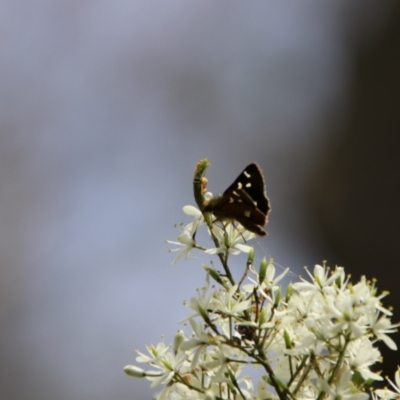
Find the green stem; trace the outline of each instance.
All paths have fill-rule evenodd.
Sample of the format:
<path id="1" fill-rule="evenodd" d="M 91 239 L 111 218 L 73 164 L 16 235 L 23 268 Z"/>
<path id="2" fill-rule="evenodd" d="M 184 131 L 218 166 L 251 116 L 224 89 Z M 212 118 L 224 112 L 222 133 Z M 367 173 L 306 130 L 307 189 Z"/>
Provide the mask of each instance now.
<path id="1" fill-rule="evenodd" d="M 332 373 L 327 382 L 330 385 L 334 382 L 337 377 L 338 372 L 339 373 L 345 354 L 347 347 L 350 342 L 350 334 L 348 334 L 345 338 L 345 343 L 342 350 L 340 351 L 338 360 L 332 372 Z M 326 393 L 322 392 L 318 395 L 317 400 L 322 400 L 322 399 Z"/>
<path id="2" fill-rule="evenodd" d="M 305 369 L 296 386 L 293 391 L 292 391 L 295 396 L 298 391 L 299 391 L 308 374 L 311 369 L 311 363 L 309 363 L 307 367 Z M 296 372 L 288 384 L 289 387 L 291 383 L 292 383 L 298 374 L 303 368 L 304 367 L 308 357 L 307 355 L 306 357 L 304 357 L 301 363 Z"/>
<path id="3" fill-rule="evenodd" d="M 287 400 L 288 397 L 294 400 L 293 394 L 289 391 L 287 387 L 282 389 L 282 385 L 276 377 L 272 368 L 266 360 L 263 353 L 257 355 L 253 352 L 248 351 L 247 349 L 231 341 L 229 344 L 233 347 L 238 349 L 257 361 L 261 365 L 262 365 L 268 374 L 271 384 L 275 389 L 278 396 L 280 400 Z"/>

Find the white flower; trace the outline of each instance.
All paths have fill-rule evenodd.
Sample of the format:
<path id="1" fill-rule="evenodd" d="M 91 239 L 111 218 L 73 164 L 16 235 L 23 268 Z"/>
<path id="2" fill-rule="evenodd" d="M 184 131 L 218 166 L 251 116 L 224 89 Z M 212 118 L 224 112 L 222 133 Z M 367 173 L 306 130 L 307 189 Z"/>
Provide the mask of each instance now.
<path id="1" fill-rule="evenodd" d="M 378 396 L 380 399 L 389 400 L 393 399 L 397 400 L 400 398 L 400 394 L 390 390 L 386 388 L 382 389 L 376 389 L 375 392 L 373 392 L 371 393 L 373 400 L 377 400 Z"/>
<path id="2" fill-rule="evenodd" d="M 391 324 L 391 321 L 385 316 L 381 316 L 378 320 L 379 314 L 377 311 L 371 318 L 371 329 L 377 338 L 377 339 L 381 340 L 392 350 L 397 350 L 397 346 L 395 342 L 386 334 L 388 333 L 392 333 L 396 332 L 396 328 L 400 325 L 398 324 Z"/>
<path id="3" fill-rule="evenodd" d="M 194 317 L 199 316 L 205 320 L 209 319 L 208 313 L 210 309 L 210 304 L 214 296 L 214 292 L 207 293 L 209 282 L 209 275 L 207 275 L 207 279 L 206 286 L 200 290 L 198 290 L 198 298 L 192 297 L 189 302 L 189 306 L 194 312 L 189 315 L 180 322 L 182 322 L 186 320 Z"/>
<path id="4" fill-rule="evenodd" d="M 384 399 L 399 399 L 400 397 L 400 368 L 399 366 L 395 374 L 395 382 L 397 383 L 392 382 L 390 379 L 386 378 L 395 391 L 390 390 L 386 388 L 384 389 L 379 389 L 375 390 L 375 393 L 379 398 Z"/>
<path id="5" fill-rule="evenodd" d="M 348 364 L 353 371 L 358 371 L 365 380 L 371 379 L 376 380 L 382 380 L 383 378 L 378 374 L 374 373 L 370 370 L 370 366 L 374 365 L 375 363 L 379 362 L 380 358 L 380 353 L 378 349 L 373 346 L 369 339 L 365 335 L 363 337 L 357 340 L 350 342 L 348 346 Z"/>
<path id="6" fill-rule="evenodd" d="M 400 396 L 400 368 L 399 366 L 395 374 L 395 380 L 396 384 L 395 384 L 390 380 L 388 378 L 388 380 L 391 385 L 396 391 Z"/>
<path id="7" fill-rule="evenodd" d="M 193 331 L 193 337 L 187 340 L 180 345 L 180 350 L 185 351 L 189 350 L 200 345 L 206 344 L 213 345 L 218 344 L 219 340 L 216 336 L 211 334 L 205 330 L 203 324 L 196 321 L 190 317 L 189 322 Z"/>
<path id="8" fill-rule="evenodd" d="M 325 290 L 332 291 L 331 285 L 338 279 L 342 282 L 343 286 L 345 281 L 344 270 L 342 267 L 337 267 L 333 273 L 325 266 L 315 265 L 314 270 L 314 276 L 306 269 L 307 274 L 310 276 L 313 282 L 311 283 L 302 278 L 300 278 L 302 282 L 298 282 L 293 285 L 295 289 L 300 291 L 305 289 L 318 291 Z"/>
<path id="9" fill-rule="evenodd" d="M 178 242 L 170 241 L 166 241 L 167 243 L 182 246 L 182 248 L 171 249 L 170 251 L 179 251 L 178 255 L 177 255 L 173 261 L 173 264 L 177 263 L 182 256 L 185 256 L 185 259 L 189 259 L 188 258 L 192 249 L 196 247 L 196 241 L 194 240 L 194 236 L 197 230 L 204 222 L 202 214 L 199 210 L 192 206 L 185 206 L 183 209 L 185 213 L 194 217 L 193 221 L 185 227 L 183 231 L 177 238 Z"/>
<path id="10" fill-rule="evenodd" d="M 176 355 L 171 352 L 170 346 L 166 346 L 162 341 L 156 347 L 152 346 L 148 346 L 147 349 L 151 356 L 148 356 L 138 352 L 139 356 L 135 359 L 138 363 L 146 363 L 153 367 L 156 370 L 146 373 L 146 378 L 152 382 L 151 387 L 153 387 L 161 384 L 166 385 L 172 380 L 174 376 L 183 366 L 186 356 L 184 352 L 178 352 Z"/>
<path id="11" fill-rule="evenodd" d="M 347 370 L 343 372 L 342 371 L 339 382 L 336 384 L 330 384 L 325 380 L 319 378 L 319 383 L 321 388 L 329 397 L 323 397 L 330 400 L 334 400 L 338 399 L 345 400 L 367 400 L 369 396 L 365 393 L 361 393 L 356 390 L 353 386 L 351 382 L 352 374 L 350 370 Z"/>
<path id="12" fill-rule="evenodd" d="M 251 303 L 251 299 L 243 300 L 243 295 L 237 292 L 238 285 L 235 285 L 230 288 L 228 292 L 224 291 L 213 301 L 212 305 L 213 311 L 227 315 L 231 316 L 238 317 L 244 312 L 242 311 L 249 309 Z"/>
<path id="13" fill-rule="evenodd" d="M 151 356 L 148 356 L 138 351 L 136 351 L 139 355 L 136 359 L 137 362 L 142 363 L 146 363 L 152 365 L 157 364 L 158 360 L 165 356 L 165 355 L 169 350 L 169 346 L 165 346 L 165 342 L 161 342 L 155 347 L 152 345 L 146 347 L 150 355 Z"/>
<path id="14" fill-rule="evenodd" d="M 242 252 L 248 253 L 252 247 L 241 243 L 246 242 L 256 237 L 257 236 L 253 233 L 243 229 L 237 228 L 231 223 L 223 228 L 215 224 L 213 226 L 213 233 L 218 240 L 220 246 L 217 248 L 212 248 L 205 251 L 206 253 L 211 254 L 228 253 L 236 255 Z"/>
<path id="15" fill-rule="evenodd" d="M 244 290 L 248 293 L 252 293 L 255 288 L 260 291 L 263 296 L 268 299 L 272 302 L 274 301 L 273 296 L 274 292 L 275 292 L 280 288 L 276 284 L 283 279 L 288 272 L 290 268 L 286 268 L 279 276 L 275 277 L 276 268 L 272 262 L 267 265 L 266 274 L 265 278 L 260 285 L 257 274 L 256 272 L 257 280 L 249 279 L 254 285 L 245 285 Z"/>

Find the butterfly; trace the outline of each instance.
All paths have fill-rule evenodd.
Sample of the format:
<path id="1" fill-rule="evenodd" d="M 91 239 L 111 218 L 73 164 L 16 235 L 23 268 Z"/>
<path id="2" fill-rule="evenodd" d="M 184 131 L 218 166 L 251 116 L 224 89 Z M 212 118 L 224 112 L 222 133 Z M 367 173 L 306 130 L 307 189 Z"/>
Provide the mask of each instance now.
<path id="1" fill-rule="evenodd" d="M 268 214 L 270 210 L 270 205 L 266 193 L 265 184 L 262 172 L 259 166 L 255 163 L 250 163 L 242 172 L 230 186 L 225 191 L 222 195 L 212 198 L 204 207 L 204 211 L 212 213 L 220 221 L 237 221 L 246 229 L 263 237 L 268 233 L 262 228 L 268 223 Z"/>

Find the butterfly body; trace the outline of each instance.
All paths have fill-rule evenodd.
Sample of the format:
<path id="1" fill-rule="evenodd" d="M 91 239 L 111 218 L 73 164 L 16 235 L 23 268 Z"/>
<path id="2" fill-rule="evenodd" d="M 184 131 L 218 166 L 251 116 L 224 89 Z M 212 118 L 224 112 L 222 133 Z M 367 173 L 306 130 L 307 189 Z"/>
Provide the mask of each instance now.
<path id="1" fill-rule="evenodd" d="M 269 201 L 266 194 L 264 179 L 260 168 L 255 162 L 246 167 L 233 183 L 227 188 L 223 194 L 212 199 L 205 205 L 204 211 L 213 213 L 216 218 L 221 221 L 238 221 L 245 229 L 264 237 L 267 233 L 263 228 L 266 224 L 268 220 L 268 215 L 270 208 Z"/>

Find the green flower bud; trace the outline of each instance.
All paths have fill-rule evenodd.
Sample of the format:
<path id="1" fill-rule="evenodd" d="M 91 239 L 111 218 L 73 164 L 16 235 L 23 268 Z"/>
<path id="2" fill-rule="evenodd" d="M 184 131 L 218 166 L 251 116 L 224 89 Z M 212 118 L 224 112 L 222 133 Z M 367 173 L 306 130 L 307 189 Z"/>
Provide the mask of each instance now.
<path id="1" fill-rule="evenodd" d="M 266 322 L 266 317 L 265 310 L 266 309 L 262 308 L 259 315 L 259 320 L 258 322 L 260 326 Z"/>
<path id="2" fill-rule="evenodd" d="M 279 287 L 276 293 L 274 302 L 274 306 L 276 309 L 279 305 L 281 299 L 282 291 L 281 287 Z"/>
<path id="3" fill-rule="evenodd" d="M 142 378 L 146 376 L 146 372 L 144 370 L 133 365 L 128 365 L 124 367 L 124 371 L 127 375 L 138 378 Z"/>
<path id="4" fill-rule="evenodd" d="M 261 284 L 264 280 L 266 276 L 266 273 L 268 265 L 267 262 L 266 257 L 264 257 L 261 262 L 260 264 L 259 273 L 259 283 Z"/>
<path id="5" fill-rule="evenodd" d="M 254 252 L 254 247 L 251 247 L 251 249 L 248 254 L 247 264 L 250 265 L 252 265 L 254 261 L 255 251 Z"/>
<path id="6" fill-rule="evenodd" d="M 290 337 L 287 331 L 285 329 L 284 331 L 284 336 L 285 344 L 287 349 L 291 349 L 292 347 L 292 342 Z"/>
<path id="7" fill-rule="evenodd" d="M 286 292 L 285 298 L 285 302 L 288 303 L 293 294 L 293 287 L 291 282 L 287 287 Z"/>
<path id="8" fill-rule="evenodd" d="M 209 267 L 205 265 L 203 267 L 208 274 L 218 283 L 223 286 L 223 282 L 219 273 L 212 268 Z"/>

